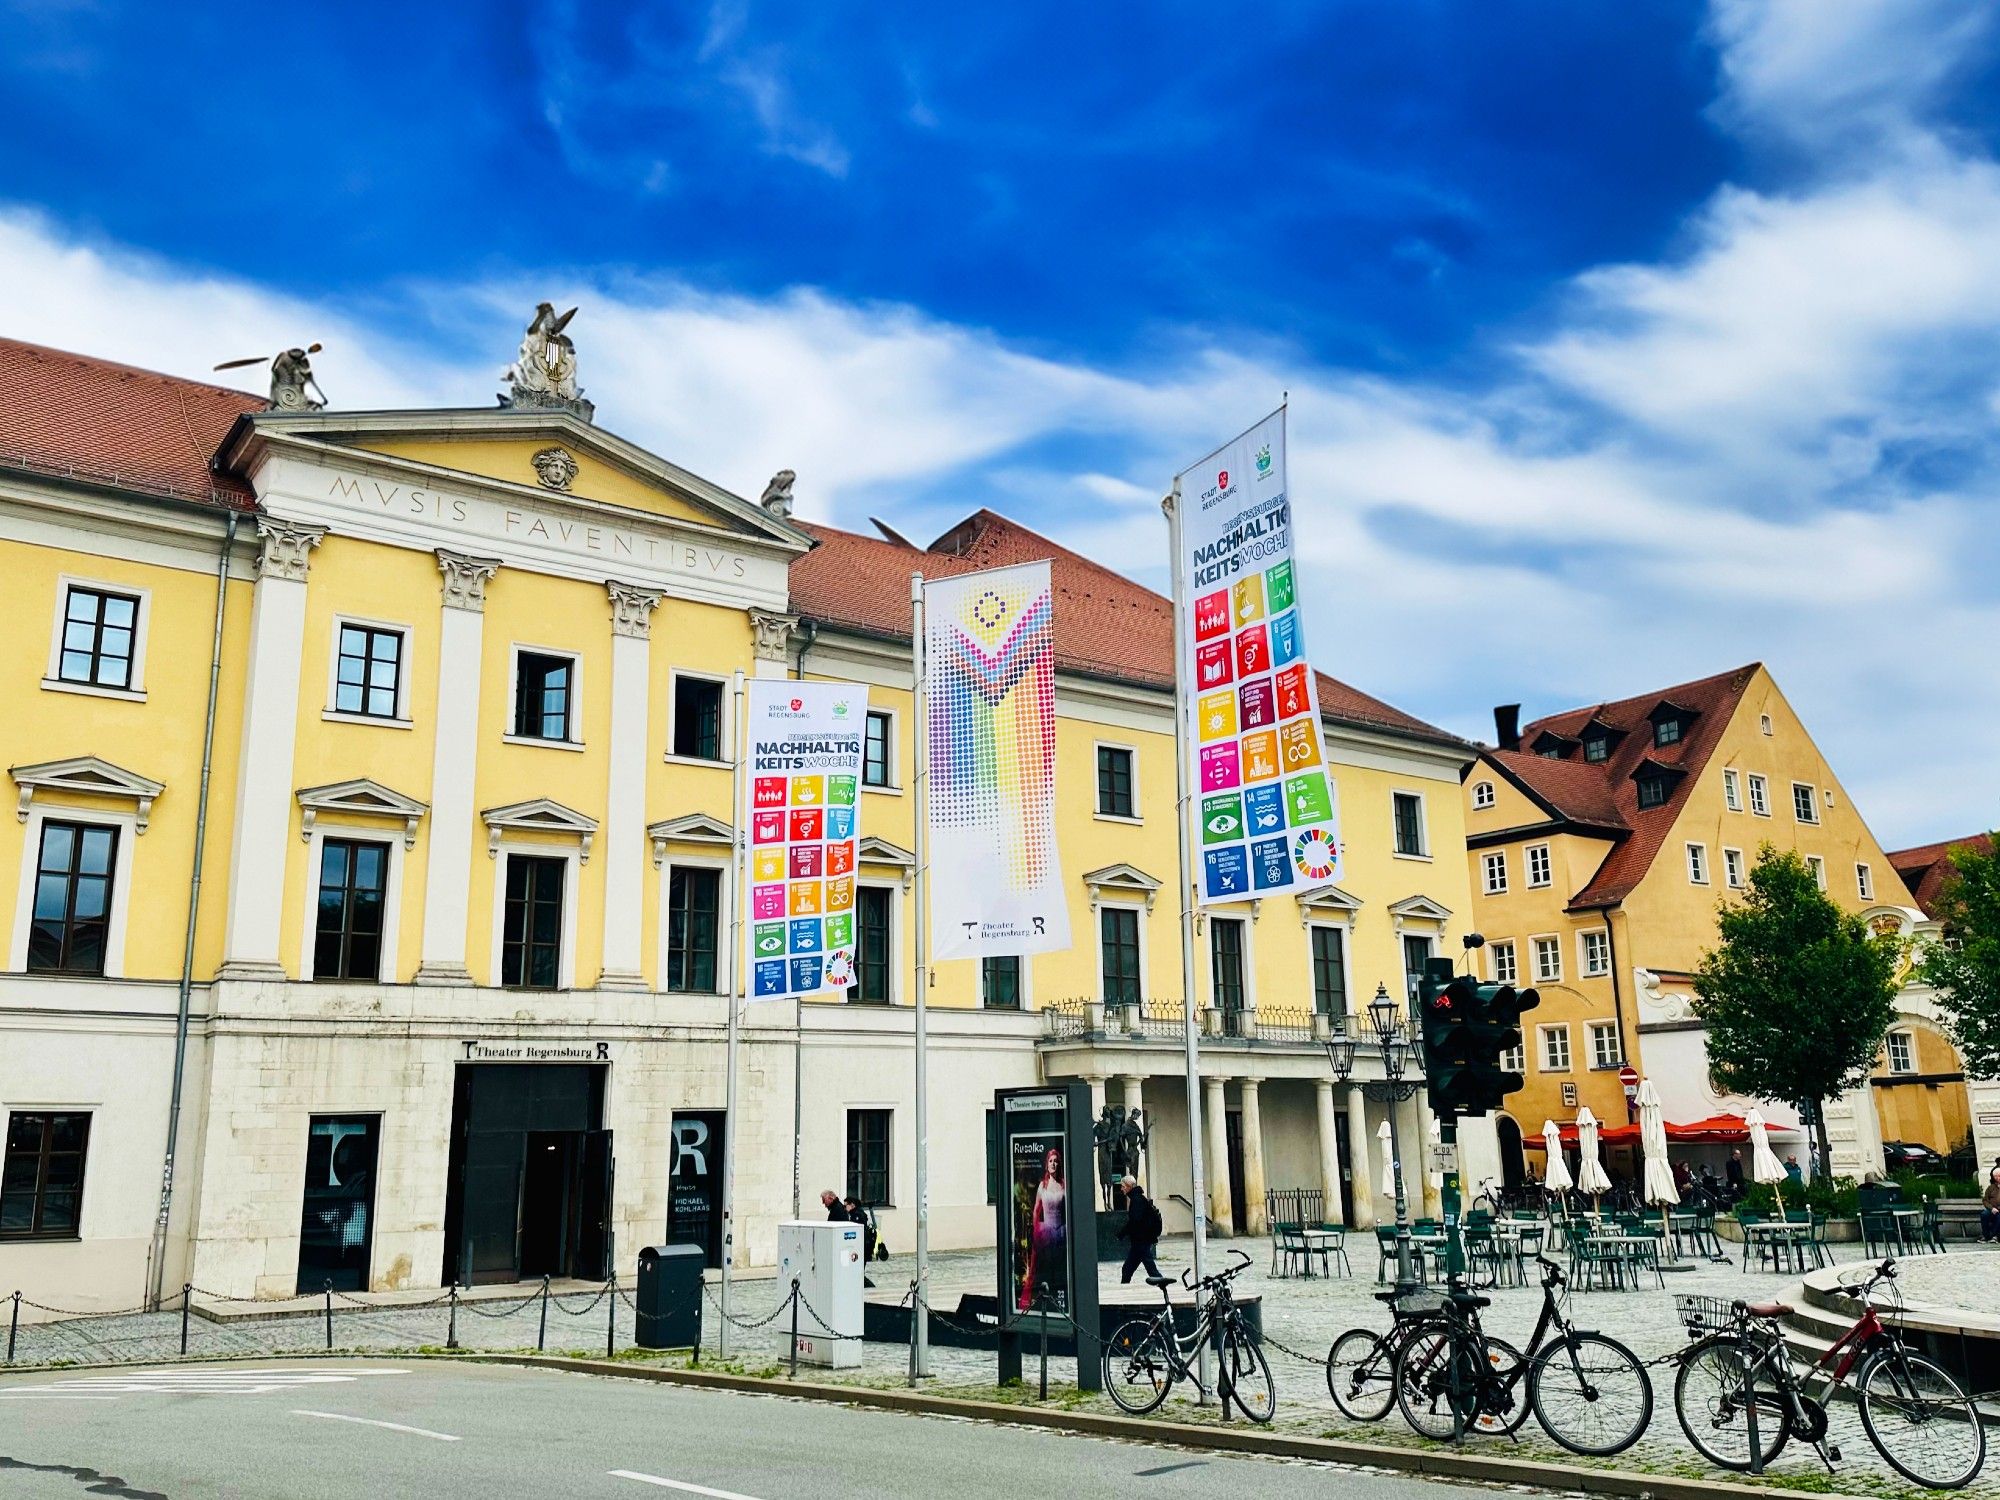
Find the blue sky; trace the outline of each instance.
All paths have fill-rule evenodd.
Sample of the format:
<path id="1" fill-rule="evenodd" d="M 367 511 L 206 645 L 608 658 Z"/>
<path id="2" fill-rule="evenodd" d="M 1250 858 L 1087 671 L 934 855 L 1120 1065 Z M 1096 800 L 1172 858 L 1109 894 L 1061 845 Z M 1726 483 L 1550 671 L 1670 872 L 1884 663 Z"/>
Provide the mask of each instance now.
<path id="1" fill-rule="evenodd" d="M 606 424 L 752 496 L 775 468 L 797 468 L 802 513 L 855 526 L 878 514 L 923 535 L 989 503 L 1158 585 L 1165 574 L 1156 498 L 1174 470 L 1291 393 L 1294 484 L 1307 534 L 1314 656 L 1322 667 L 1462 733 L 1481 734 L 1496 700 L 1546 711 L 1767 660 L 1885 841 L 1914 842 L 2000 821 L 1999 571 L 2000 186 L 1993 84 L 2000 41 L 1982 9 L 1937 0 L 1465 3 L 955 8 L 764 4 L 237 7 L 0 0 L 0 325 L 9 333 L 189 374 L 279 343 L 322 338 L 321 379 L 338 405 L 486 404 L 534 300 L 576 301 L 584 379 Z"/>

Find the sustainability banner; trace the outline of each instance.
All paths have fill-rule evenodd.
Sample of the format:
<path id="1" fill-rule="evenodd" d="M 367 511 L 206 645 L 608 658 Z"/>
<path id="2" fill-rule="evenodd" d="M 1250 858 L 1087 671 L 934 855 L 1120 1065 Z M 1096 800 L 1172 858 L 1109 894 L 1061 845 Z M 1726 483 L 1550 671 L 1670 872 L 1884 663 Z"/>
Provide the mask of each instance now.
<path id="1" fill-rule="evenodd" d="M 855 885 L 857 861 L 857 810 L 868 689 L 853 684 L 750 679 L 748 683 L 748 762 L 744 778 L 745 822 L 748 827 L 750 1002 L 845 991 L 855 977 Z"/>
<path id="2" fill-rule="evenodd" d="M 938 959 L 1017 955 L 1068 949 L 1070 938 L 1055 827 L 1055 684 L 1051 565 L 1041 562 L 924 582 L 924 591 L 929 889 L 931 952 Z"/>
<path id="3" fill-rule="evenodd" d="M 1282 409 L 1178 477 L 1182 557 L 1177 560 L 1187 585 L 1180 612 L 1185 632 L 1187 723 L 1195 779 L 1200 860 L 1199 905 L 1217 905 L 1314 888 L 1339 880 L 1342 860 L 1336 792 L 1324 760 L 1315 680 L 1305 654 L 1285 462 L 1285 413 Z"/>

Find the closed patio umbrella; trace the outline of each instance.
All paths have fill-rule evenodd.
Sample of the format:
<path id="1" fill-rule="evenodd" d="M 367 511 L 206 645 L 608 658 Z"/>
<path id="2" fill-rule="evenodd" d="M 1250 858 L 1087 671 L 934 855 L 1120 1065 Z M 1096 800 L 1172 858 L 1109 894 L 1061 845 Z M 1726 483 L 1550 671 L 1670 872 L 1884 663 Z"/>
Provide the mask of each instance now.
<path id="1" fill-rule="evenodd" d="M 1382 1164 L 1382 1194 L 1393 1200 L 1396 1192 L 1393 1132 L 1390 1123 L 1386 1120 L 1379 1126 L 1377 1134 L 1380 1145 Z"/>
<path id="2" fill-rule="evenodd" d="M 1434 1115 L 1430 1122 L 1428 1133 L 1429 1139 L 1433 1146 L 1440 1145 L 1442 1141 L 1440 1120 Z M 1427 1173 L 1431 1188 L 1441 1190 L 1444 1184 L 1444 1174 L 1433 1169 Z"/>
<path id="3" fill-rule="evenodd" d="M 1772 1185 L 1780 1217 L 1785 1213 L 1779 1184 L 1786 1180 L 1786 1172 L 1772 1150 L 1768 1141 L 1767 1126 L 1759 1111 L 1752 1109 L 1744 1119 L 1752 1147 L 1751 1178 L 1757 1183 Z"/>
<path id="4" fill-rule="evenodd" d="M 1674 1254 L 1674 1245 L 1668 1215 L 1668 1208 L 1680 1201 L 1667 1156 L 1667 1139 L 1662 1105 L 1654 1085 L 1649 1077 L 1641 1082 L 1636 1098 L 1644 1159 L 1643 1178 L 1643 1201 L 1661 1208 L 1663 1236 L 1666 1240 L 1670 1256 Z"/>
<path id="5" fill-rule="evenodd" d="M 1551 1119 L 1546 1121 L 1542 1132 L 1546 1147 L 1546 1161 L 1543 1186 L 1547 1192 L 1560 1195 L 1575 1186 L 1564 1157 L 1559 1126 Z"/>
<path id="6" fill-rule="evenodd" d="M 1578 1136 L 1579 1161 L 1577 1187 L 1592 1196 L 1594 1209 L 1599 1195 L 1611 1189 L 1611 1182 L 1600 1158 L 1598 1134 L 1599 1123 L 1587 1106 L 1579 1110 L 1576 1121 Z"/>

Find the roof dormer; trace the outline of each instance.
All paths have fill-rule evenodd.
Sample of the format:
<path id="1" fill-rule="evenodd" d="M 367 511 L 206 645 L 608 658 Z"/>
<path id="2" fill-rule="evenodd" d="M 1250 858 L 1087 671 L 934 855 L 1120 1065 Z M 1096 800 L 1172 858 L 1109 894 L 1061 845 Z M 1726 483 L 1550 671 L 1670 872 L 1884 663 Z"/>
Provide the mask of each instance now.
<path id="1" fill-rule="evenodd" d="M 1663 698 L 1648 714 L 1652 729 L 1652 742 L 1655 749 L 1667 748 L 1681 743 L 1686 737 L 1695 719 L 1699 717 L 1699 711 Z"/>
<path id="2" fill-rule="evenodd" d="M 1586 763 L 1599 764 L 1608 761 L 1627 732 L 1609 723 L 1600 715 L 1593 715 L 1580 732 L 1582 758 Z"/>
<path id="3" fill-rule="evenodd" d="M 1558 734 L 1550 730 L 1543 730 L 1529 746 L 1533 753 L 1544 758 L 1557 759 L 1570 759 L 1578 747 L 1578 739 Z"/>
<path id="4" fill-rule="evenodd" d="M 1681 768 L 1666 764 L 1648 756 L 1634 770 L 1633 777 L 1637 790 L 1637 808 L 1642 811 L 1661 806 L 1669 801 L 1675 788 L 1686 773 Z"/>

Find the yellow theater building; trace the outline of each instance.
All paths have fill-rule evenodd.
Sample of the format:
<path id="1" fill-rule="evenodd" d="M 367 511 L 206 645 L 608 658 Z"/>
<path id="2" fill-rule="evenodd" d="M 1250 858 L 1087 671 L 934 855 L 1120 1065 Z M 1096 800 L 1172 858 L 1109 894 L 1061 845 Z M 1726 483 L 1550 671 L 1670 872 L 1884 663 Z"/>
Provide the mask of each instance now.
<path id="1" fill-rule="evenodd" d="M 739 1260 L 769 1263 L 776 1225 L 833 1187 L 870 1201 L 897 1249 L 912 1239 L 913 826 L 909 578 L 1051 558 L 1057 588 L 1059 831 L 1075 946 L 1030 960 L 937 964 L 930 974 L 932 1243 L 984 1245 L 992 1230 L 985 1119 L 993 1088 L 1071 1077 L 1152 1119 L 1149 1177 L 1176 1228 L 1188 1223 L 1176 858 L 1171 609 L 1167 601 L 1003 518 L 981 511 L 927 547 L 794 521 L 786 473 L 752 503 L 596 426 L 562 328 L 538 316 L 503 404 L 430 411 L 326 410 L 287 355 L 274 365 L 271 400 L 0 339 L 0 595 L 12 644 L 0 668 L 0 753 L 17 815 L 0 823 L 0 909 L 12 920 L 0 983 L 0 1284 L 69 1307 L 132 1305 L 154 1284 L 249 1297 L 604 1274 L 663 1237 L 720 1244 L 714 1202 L 724 1135 L 736 1137 Z M 1472 746 L 1326 677 L 1321 702 L 1349 857 L 1341 887 L 1207 915 L 1199 971 L 1211 1215 L 1222 1232 L 1261 1230 L 1267 1188 L 1314 1188 L 1356 1225 L 1387 1215 L 1374 1136 L 1387 1107 L 1332 1077 L 1321 1040 L 1472 927 L 1460 783 Z M 748 1007 L 736 1118 L 726 1118 L 723 1035 L 732 989 L 732 679 L 736 674 L 860 681 L 870 688 L 857 904 L 859 980 L 848 1000 Z M 1429 1118 L 1415 1100 L 1393 1109 L 1412 1183 Z"/>

